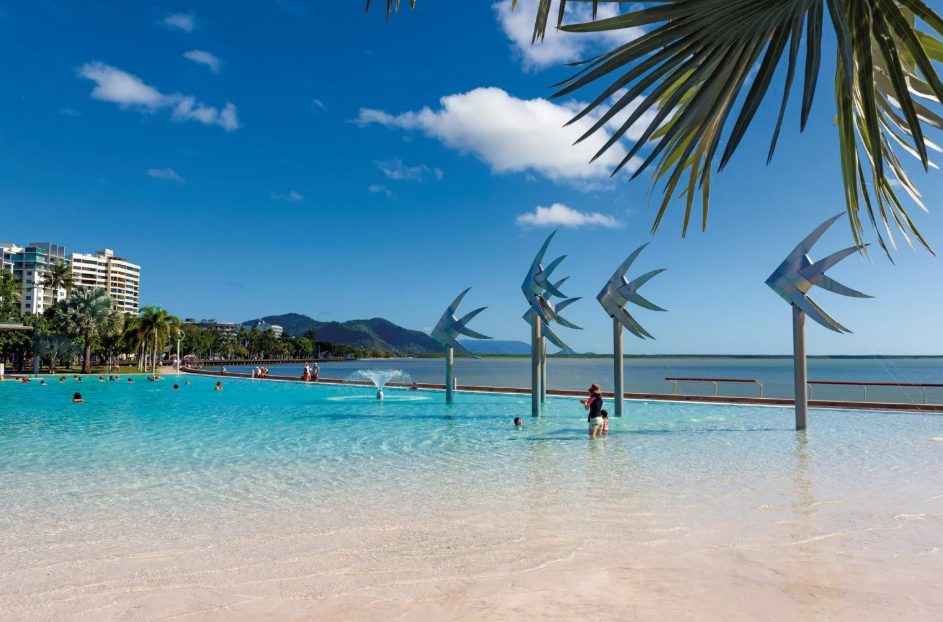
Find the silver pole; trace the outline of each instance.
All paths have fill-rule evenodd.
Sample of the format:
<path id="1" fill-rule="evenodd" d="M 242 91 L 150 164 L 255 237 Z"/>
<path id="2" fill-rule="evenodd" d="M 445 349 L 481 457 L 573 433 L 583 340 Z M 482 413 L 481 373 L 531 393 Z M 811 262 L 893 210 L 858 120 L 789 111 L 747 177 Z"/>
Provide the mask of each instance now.
<path id="1" fill-rule="evenodd" d="M 446 385 L 446 403 L 451 404 L 453 400 L 454 374 L 454 349 L 451 347 L 446 347 L 446 377 L 445 381 Z"/>
<path id="2" fill-rule="evenodd" d="M 33 355 L 32 376 L 39 376 L 40 366 L 40 359 L 38 351 L 39 349 L 39 314 L 37 310 L 34 319 L 33 344 Z"/>
<path id="3" fill-rule="evenodd" d="M 541 413 L 541 400 L 540 400 L 542 380 L 541 350 L 542 332 L 542 319 L 536 314 L 532 326 L 532 416 L 539 416 Z"/>
<path id="4" fill-rule="evenodd" d="M 623 329 L 622 325 L 618 319 L 613 318 L 613 355 L 614 377 L 614 410 L 615 416 L 623 416 L 624 408 L 624 370 Z"/>
<path id="5" fill-rule="evenodd" d="M 541 402 L 546 402 L 547 382 L 547 339 L 542 336 L 540 340 L 541 346 Z"/>
<path id="6" fill-rule="evenodd" d="M 807 384 L 807 369 L 804 328 L 805 313 L 797 307 L 793 305 L 793 331 L 794 365 L 795 424 L 798 431 L 806 429 L 808 403 L 806 390 Z"/>

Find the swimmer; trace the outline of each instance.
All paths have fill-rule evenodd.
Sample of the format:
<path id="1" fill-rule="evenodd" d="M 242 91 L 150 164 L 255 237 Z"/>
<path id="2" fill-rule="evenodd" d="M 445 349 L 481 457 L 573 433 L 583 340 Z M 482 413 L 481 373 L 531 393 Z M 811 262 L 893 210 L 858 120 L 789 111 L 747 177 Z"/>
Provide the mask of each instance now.
<path id="1" fill-rule="evenodd" d="M 40 386 L 46 386 L 46 381 L 44 380 L 40 380 Z"/>
<path id="2" fill-rule="evenodd" d="M 382 389 L 379 389 L 377 393 L 376 398 L 378 400 L 383 400 L 384 398 L 384 394 Z"/>
<path id="3" fill-rule="evenodd" d="M 514 420 L 514 424 L 517 429 L 522 429 L 523 427 L 523 423 L 521 418 L 517 416 Z"/>
<path id="4" fill-rule="evenodd" d="M 133 378 L 129 377 L 128 376 L 127 382 L 129 383 L 133 383 Z"/>
<path id="5" fill-rule="evenodd" d="M 174 384 L 172 388 L 172 390 L 176 391 L 179 390 L 179 386 L 178 384 Z"/>
<path id="6" fill-rule="evenodd" d="M 104 376 L 101 376 L 101 374 L 98 378 L 99 382 L 103 382 L 105 381 Z"/>
<path id="7" fill-rule="evenodd" d="M 217 382 L 215 386 L 215 391 L 222 391 L 223 389 L 223 387 L 221 381 L 217 381 Z"/>
<path id="8" fill-rule="evenodd" d="M 81 393 L 77 392 L 75 392 L 73 396 L 72 401 L 74 403 L 82 403 L 83 399 Z"/>
<path id="9" fill-rule="evenodd" d="M 66 382 L 66 378 L 67 377 L 63 376 L 61 378 L 60 376 L 59 382 L 62 383 Z"/>

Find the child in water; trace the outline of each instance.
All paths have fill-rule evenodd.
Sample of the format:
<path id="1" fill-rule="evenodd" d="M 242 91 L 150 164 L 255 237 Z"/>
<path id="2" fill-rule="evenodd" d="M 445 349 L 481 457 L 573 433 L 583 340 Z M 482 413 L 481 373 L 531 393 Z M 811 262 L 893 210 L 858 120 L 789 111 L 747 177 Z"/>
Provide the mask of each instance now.
<path id="1" fill-rule="evenodd" d="M 514 424 L 517 429 L 522 429 L 523 425 L 522 419 L 520 417 L 516 417 L 514 420 Z"/>
<path id="2" fill-rule="evenodd" d="M 610 430 L 609 427 L 609 422 L 608 413 L 605 409 L 601 411 L 601 416 L 603 420 L 602 434 L 608 434 Z"/>

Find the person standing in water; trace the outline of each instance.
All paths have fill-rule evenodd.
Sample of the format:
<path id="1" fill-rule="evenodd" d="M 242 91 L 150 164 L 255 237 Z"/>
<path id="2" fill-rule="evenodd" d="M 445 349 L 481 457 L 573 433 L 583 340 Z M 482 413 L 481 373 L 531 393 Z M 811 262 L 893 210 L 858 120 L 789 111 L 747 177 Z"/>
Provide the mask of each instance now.
<path id="1" fill-rule="evenodd" d="M 579 401 L 588 412 L 588 431 L 590 438 L 596 438 L 601 436 L 604 425 L 604 420 L 602 416 L 602 412 L 603 400 L 600 391 L 599 385 L 594 383 L 589 389 L 589 399 Z"/>

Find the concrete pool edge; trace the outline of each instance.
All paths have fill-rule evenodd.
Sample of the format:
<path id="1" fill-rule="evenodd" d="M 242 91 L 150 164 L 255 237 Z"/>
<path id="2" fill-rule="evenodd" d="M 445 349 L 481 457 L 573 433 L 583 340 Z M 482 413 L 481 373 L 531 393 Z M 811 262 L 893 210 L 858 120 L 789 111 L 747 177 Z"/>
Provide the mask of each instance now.
<path id="1" fill-rule="evenodd" d="M 794 407 L 794 400 L 787 398 L 762 398 L 754 397 L 686 395 L 651 393 L 627 393 L 623 397 L 633 401 L 658 401 L 663 402 L 761 406 L 770 407 Z M 808 401 L 810 407 L 827 409 L 883 411 L 928 414 L 943 414 L 943 404 L 914 404 L 890 402 L 861 402 L 834 400 L 813 400 Z M 316 381 L 305 381 L 296 377 L 270 375 L 264 378 L 253 378 L 251 374 L 185 368 L 179 370 L 183 373 L 206 376 L 290 382 L 307 385 L 316 384 L 359 386 L 372 386 L 371 382 L 340 379 L 320 379 Z M 529 395 L 532 390 L 525 388 L 460 385 L 454 389 L 458 392 L 492 394 Z M 584 397 L 586 392 L 576 390 L 548 389 L 546 395 L 556 397 Z M 445 391 L 445 384 L 423 383 L 416 383 L 417 388 L 424 390 Z M 388 386 L 398 388 L 408 388 L 407 384 L 391 382 Z M 604 397 L 612 398 L 614 394 L 610 392 L 602 392 Z"/>

